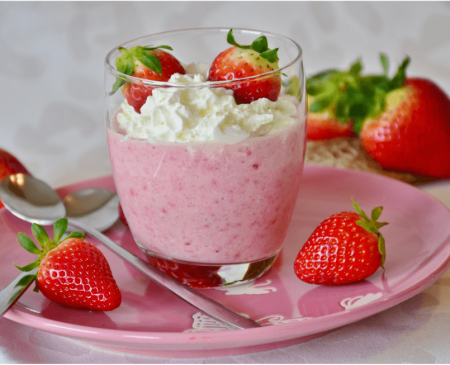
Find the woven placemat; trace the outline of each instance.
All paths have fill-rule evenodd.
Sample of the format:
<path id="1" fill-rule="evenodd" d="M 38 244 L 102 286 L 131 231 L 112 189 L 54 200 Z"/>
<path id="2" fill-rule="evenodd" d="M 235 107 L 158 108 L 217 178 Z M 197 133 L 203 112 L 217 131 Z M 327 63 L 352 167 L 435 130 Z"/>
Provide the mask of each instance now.
<path id="1" fill-rule="evenodd" d="M 312 164 L 359 170 L 387 176 L 402 181 L 409 183 L 414 183 L 422 180 L 414 175 L 405 173 L 386 171 L 375 161 L 367 153 L 363 148 L 359 138 L 335 138 L 330 140 L 318 141 L 308 141 L 306 149 L 305 163 Z"/>

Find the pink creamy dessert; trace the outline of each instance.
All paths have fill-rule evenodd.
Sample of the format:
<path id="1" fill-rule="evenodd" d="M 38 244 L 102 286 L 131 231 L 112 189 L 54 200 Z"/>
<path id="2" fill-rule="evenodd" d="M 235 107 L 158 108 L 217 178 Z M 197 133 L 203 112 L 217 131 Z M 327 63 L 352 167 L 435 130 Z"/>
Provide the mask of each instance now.
<path id="1" fill-rule="evenodd" d="M 293 124 L 278 132 L 264 136 L 248 138 L 232 145 L 217 141 L 180 143 L 172 142 L 152 142 L 126 137 L 118 131 L 108 129 L 107 138 L 114 179 L 129 226 L 137 243 L 156 256 L 188 262 L 219 264 L 248 263 L 272 257 L 280 251 L 293 213 L 302 176 L 305 144 L 305 121 L 303 115 Z"/>

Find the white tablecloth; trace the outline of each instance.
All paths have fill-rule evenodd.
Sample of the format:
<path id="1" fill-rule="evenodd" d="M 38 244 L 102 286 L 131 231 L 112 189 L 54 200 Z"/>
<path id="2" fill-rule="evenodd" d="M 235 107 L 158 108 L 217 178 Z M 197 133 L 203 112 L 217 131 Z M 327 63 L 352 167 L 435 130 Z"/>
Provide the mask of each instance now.
<path id="1" fill-rule="evenodd" d="M 119 43 L 147 34 L 176 29 L 217 26 L 261 29 L 287 35 L 303 46 L 305 68 L 308 75 L 332 67 L 346 68 L 360 56 L 368 72 L 381 72 L 378 57 L 379 52 L 386 52 L 391 58 L 391 74 L 406 54 L 412 57 L 408 75 L 430 77 L 450 95 L 450 3 L 390 2 L 331 2 L 181 2 L 21 3 L 0 2 L 0 97 L 1 103 L 0 126 L 0 148 L 7 149 L 21 160 L 33 174 L 45 180 L 55 187 L 111 173 L 105 140 L 103 116 L 103 63 L 106 53 Z M 0 362 L 5 363 L 328 363 L 450 363 L 450 270 L 436 282 L 420 294 L 393 308 L 310 341 L 286 348 L 247 355 L 205 359 L 171 359 L 143 357 L 108 352 L 0 318 Z M 428 184 L 423 188 L 450 207 L 450 181 Z"/>

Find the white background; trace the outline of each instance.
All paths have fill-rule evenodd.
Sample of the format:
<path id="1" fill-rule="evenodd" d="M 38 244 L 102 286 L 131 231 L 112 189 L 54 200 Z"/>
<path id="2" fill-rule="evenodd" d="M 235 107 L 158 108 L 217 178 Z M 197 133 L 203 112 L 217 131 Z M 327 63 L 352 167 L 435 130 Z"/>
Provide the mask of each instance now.
<path id="1" fill-rule="evenodd" d="M 413 59 L 407 75 L 431 78 L 450 95 L 450 3 L 428 2 L 155 2 L 46 3 L 0 2 L 0 147 L 16 155 L 33 174 L 56 187 L 66 184 L 111 173 L 105 138 L 103 116 L 103 69 L 105 54 L 118 44 L 143 35 L 177 29 L 200 27 L 239 27 L 265 30 L 285 35 L 297 41 L 304 49 L 304 62 L 307 75 L 329 68 L 346 68 L 360 56 L 367 72 L 381 72 L 379 52 L 387 53 L 391 61 L 391 75 L 407 54 Z M 270 362 L 300 363 L 335 362 L 427 362 L 450 362 L 449 334 L 450 322 L 450 275 L 448 271 L 438 282 L 421 294 L 383 313 L 343 328 L 315 340 L 289 348 L 257 354 L 210 360 L 175 360 L 171 362 L 212 362 L 235 363 Z M 106 362 L 117 363 L 165 362 L 170 360 L 133 357 L 104 352 L 0 319 L 0 362 Z"/>

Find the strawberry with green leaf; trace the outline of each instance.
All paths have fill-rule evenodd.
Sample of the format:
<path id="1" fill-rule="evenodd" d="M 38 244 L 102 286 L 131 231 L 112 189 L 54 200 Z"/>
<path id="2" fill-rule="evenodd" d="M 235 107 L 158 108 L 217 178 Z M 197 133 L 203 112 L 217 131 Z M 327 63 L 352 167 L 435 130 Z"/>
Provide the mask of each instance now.
<path id="1" fill-rule="evenodd" d="M 329 70 L 307 79 L 308 106 L 308 139 L 314 139 L 310 129 L 318 130 L 323 134 L 330 132 L 327 123 L 342 123 L 347 130 L 353 122 L 353 131 L 359 135 L 365 151 L 384 169 L 437 178 L 450 178 L 450 98 L 431 80 L 406 77 L 406 69 L 410 61 L 408 57 L 402 62 L 393 78 L 388 77 L 389 64 L 386 56 L 382 53 L 380 57 L 384 71 L 382 75 L 361 75 L 362 65 L 360 61 L 355 62 L 348 71 Z M 324 113 L 329 116 L 329 120 L 317 122 L 318 117 Z"/>
<path id="2" fill-rule="evenodd" d="M 278 48 L 269 50 L 267 38 L 262 36 L 254 40 L 251 45 L 241 45 L 236 42 L 231 28 L 227 35 L 227 42 L 233 46 L 220 53 L 214 60 L 209 71 L 208 82 L 221 81 L 241 79 L 266 74 L 278 69 L 278 56 L 277 54 Z M 279 74 L 227 84 L 221 86 L 234 91 L 234 98 L 238 104 L 247 104 L 252 102 L 261 98 L 266 98 L 272 101 L 277 101 L 281 88 L 281 78 Z"/>
<path id="3" fill-rule="evenodd" d="M 383 112 L 387 96 L 390 92 L 399 88 L 403 85 L 405 78 L 405 70 L 409 62 L 409 58 L 405 59 L 391 80 L 388 76 L 388 61 L 385 55 L 381 53 L 380 57 L 384 72 L 382 75 L 361 75 L 363 67 L 360 59 L 352 64 L 349 70 L 345 71 L 331 70 L 319 73 L 308 78 L 306 84 L 308 99 L 308 138 L 312 140 L 327 139 L 337 137 L 348 137 L 360 132 L 363 124 L 366 119 L 375 117 Z"/>
<path id="4" fill-rule="evenodd" d="M 119 49 L 121 56 L 116 59 L 116 64 L 117 70 L 123 74 L 143 79 L 157 81 L 168 81 L 173 74 L 177 73 L 182 74 L 186 73 L 180 62 L 173 56 L 162 49 L 172 50 L 171 46 L 163 45 L 155 47 L 150 46 L 146 47 L 137 46 L 129 49 L 121 47 Z M 148 96 L 152 95 L 153 87 L 132 81 L 122 76 L 118 76 L 113 86 L 113 92 L 116 92 L 122 86 L 122 92 L 130 105 L 139 113 L 142 106 L 146 101 Z"/>
<path id="5" fill-rule="evenodd" d="M 66 238 L 62 239 L 68 227 L 68 220 L 64 218 L 54 223 L 54 240 L 50 239 L 43 227 L 34 223 L 31 228 L 33 235 L 39 243 L 41 248 L 36 245 L 33 240 L 23 233 L 18 233 L 18 242 L 29 252 L 40 256 L 35 261 L 23 267 L 15 265 L 19 270 L 26 272 L 38 268 L 37 275 L 27 275 L 19 282 L 17 286 L 27 286 L 36 281 L 35 291 L 41 291 L 44 296 L 54 302 L 67 307 L 106 311 L 114 310 L 121 305 L 121 293 L 112 275 L 109 265 L 101 251 L 90 243 L 85 241 L 84 233 L 73 232 Z"/>
<path id="6" fill-rule="evenodd" d="M 436 178 L 450 178 L 450 99 L 439 86 L 427 79 L 413 78 L 407 78 L 402 86 L 388 93 L 385 104 L 385 108 L 381 114 L 365 120 L 360 135 L 363 147 L 370 156 L 386 170 L 391 170 L 411 173 Z"/>
<path id="7" fill-rule="evenodd" d="M 366 279 L 377 271 L 380 266 L 384 269 L 384 264 L 386 255 L 385 240 L 378 230 L 389 223 L 378 222 L 384 207 L 377 207 L 372 210 L 371 217 L 367 216 L 357 204 L 352 200 L 353 205 L 357 213 L 351 212 L 342 212 L 333 215 L 321 223 L 314 231 L 300 251 L 294 263 L 294 270 L 299 279 L 312 284 L 329 285 L 337 285 L 353 283 Z"/>

